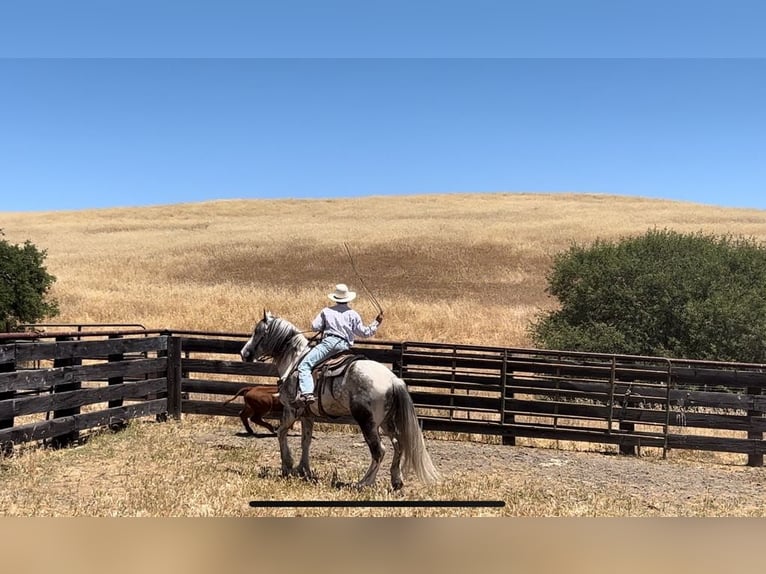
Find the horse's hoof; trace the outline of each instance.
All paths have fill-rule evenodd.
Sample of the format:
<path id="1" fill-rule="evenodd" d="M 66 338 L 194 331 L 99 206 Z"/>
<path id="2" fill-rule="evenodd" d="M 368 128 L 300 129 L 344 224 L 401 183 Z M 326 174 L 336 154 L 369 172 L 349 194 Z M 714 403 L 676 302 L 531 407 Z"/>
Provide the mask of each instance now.
<path id="1" fill-rule="evenodd" d="M 307 481 L 314 482 L 318 482 L 318 477 L 314 472 L 309 469 L 300 469 L 297 471 L 297 475 L 298 475 Z"/>
<path id="2" fill-rule="evenodd" d="M 392 481 L 392 488 L 394 491 L 398 491 L 402 489 L 404 485 L 402 480 L 398 480 L 400 481 Z"/>

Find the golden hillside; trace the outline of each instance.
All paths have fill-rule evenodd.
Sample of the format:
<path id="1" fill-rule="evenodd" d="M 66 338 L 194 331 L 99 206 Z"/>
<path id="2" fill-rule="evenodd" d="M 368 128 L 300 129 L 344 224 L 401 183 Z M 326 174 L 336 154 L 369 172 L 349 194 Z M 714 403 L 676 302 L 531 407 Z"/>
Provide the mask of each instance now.
<path id="1" fill-rule="evenodd" d="M 53 294 L 62 307 L 57 322 L 141 323 L 147 327 L 247 332 L 265 307 L 305 328 L 337 282 L 345 282 L 360 293 L 355 305 L 367 322 L 374 317 L 375 309 L 355 274 L 342 245 L 347 241 L 360 274 L 386 310 L 386 319 L 377 337 L 388 340 L 438 341 L 528 347 L 527 326 L 537 311 L 556 304 L 545 292 L 546 277 L 553 255 L 574 243 L 639 234 L 653 227 L 682 231 L 742 235 L 766 241 L 766 211 L 726 208 L 671 201 L 586 194 L 497 193 L 402 196 L 323 200 L 232 200 L 152 207 L 28 213 L 0 213 L 0 228 L 11 243 L 28 239 L 48 252 L 47 267 L 57 278 Z"/>

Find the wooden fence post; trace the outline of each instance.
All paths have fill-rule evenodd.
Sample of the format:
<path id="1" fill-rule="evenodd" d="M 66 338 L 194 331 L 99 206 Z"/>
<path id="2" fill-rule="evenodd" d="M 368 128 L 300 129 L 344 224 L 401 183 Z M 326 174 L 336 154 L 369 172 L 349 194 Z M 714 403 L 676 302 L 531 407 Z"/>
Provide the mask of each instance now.
<path id="1" fill-rule="evenodd" d="M 70 432 L 51 438 L 51 446 L 54 448 L 62 448 L 70 445 L 79 439 L 79 431 L 75 430 Z M 82 365 L 82 359 L 78 357 L 68 357 L 66 358 L 54 359 L 54 368 L 60 367 Z M 77 382 L 56 385 L 53 390 L 54 393 L 78 390 L 83 386 L 78 380 Z M 71 407 L 73 408 L 62 409 L 53 412 L 53 419 L 76 415 L 80 413 L 80 407 Z M 56 342 L 73 341 L 72 337 L 56 337 Z"/>
<path id="2" fill-rule="evenodd" d="M 124 430 L 127 425 L 127 421 L 123 420 L 117 420 L 110 423 L 109 428 L 113 431 L 117 431 Z M 124 384 L 124 377 L 120 376 L 113 377 L 109 377 L 107 381 L 108 386 L 119 385 Z M 124 359 L 124 353 L 114 353 L 107 356 L 108 362 L 118 362 Z M 108 401 L 108 407 L 110 408 L 123 407 L 123 398 Z M 107 336 L 110 340 L 123 338 L 122 335 L 116 334 Z"/>
<path id="3" fill-rule="evenodd" d="M 758 420 L 763 416 L 763 412 L 759 410 L 749 409 L 747 412 L 747 418 L 750 425 L 747 434 L 747 439 L 752 440 L 763 441 L 764 435 L 763 430 L 753 430 L 753 424 L 759 424 Z M 764 465 L 764 458 L 763 451 L 759 448 L 757 452 L 752 452 L 748 454 L 748 466 L 760 467 Z M 747 395 L 761 395 L 762 389 L 759 387 L 747 387 Z"/>
<path id="4" fill-rule="evenodd" d="M 155 418 L 157 422 L 167 422 L 168 413 L 167 410 L 164 412 L 157 413 Z M 157 358 L 167 358 L 168 356 L 167 343 L 164 350 L 158 350 L 156 354 Z M 154 396 L 148 397 L 158 399 L 163 398 L 167 398 L 167 385 L 165 390 L 158 393 Z M 161 336 L 166 337 L 169 342 L 171 333 L 168 331 L 162 331 Z M 158 377 L 167 376 L 168 369 L 166 368 L 164 373 L 159 372 L 154 376 Z"/>
<path id="5" fill-rule="evenodd" d="M 9 441 L 4 443 L 0 443 L 0 457 L 5 456 L 11 456 L 13 453 L 13 442 Z M 16 370 L 16 366 L 15 361 L 0 364 L 0 372 L 12 372 Z M 14 425 L 14 418 L 12 418 L 0 420 L 0 429 L 12 428 Z M 9 391 L 0 393 L 0 400 L 12 399 L 16 392 L 14 391 Z"/>
<path id="6" fill-rule="evenodd" d="M 169 336 L 167 348 L 167 411 L 169 416 L 178 420 L 181 418 L 182 405 L 182 397 L 181 393 L 182 381 L 182 342 L 180 337 L 176 336 Z"/>
<path id="7" fill-rule="evenodd" d="M 116 376 L 108 378 L 108 386 L 123 384 L 125 378 L 121 376 Z M 107 358 L 108 362 L 115 362 L 122 361 L 124 357 L 122 353 L 117 353 L 113 354 L 109 354 Z M 109 408 L 119 407 L 123 406 L 123 399 L 114 399 L 108 403 Z M 122 338 L 122 335 L 116 334 L 107 336 L 110 339 L 118 339 Z"/>

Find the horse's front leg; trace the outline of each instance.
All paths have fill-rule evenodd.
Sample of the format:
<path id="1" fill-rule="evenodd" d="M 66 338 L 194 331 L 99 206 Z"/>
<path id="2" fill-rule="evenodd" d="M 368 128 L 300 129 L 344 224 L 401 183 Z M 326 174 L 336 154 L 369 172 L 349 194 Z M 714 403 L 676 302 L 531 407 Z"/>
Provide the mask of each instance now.
<path id="1" fill-rule="evenodd" d="M 288 432 L 295 421 L 295 415 L 287 409 L 285 409 L 281 418 L 281 421 L 277 431 L 277 436 L 280 450 L 281 460 L 281 471 L 283 476 L 290 476 L 293 472 L 294 462 L 287 438 Z"/>
<path id="2" fill-rule="evenodd" d="M 297 471 L 299 475 L 312 480 L 314 476 L 310 468 L 310 464 L 309 460 L 310 456 L 310 448 L 312 439 L 314 422 L 313 417 L 302 417 L 301 420 L 302 431 L 301 442 L 301 457 Z"/>

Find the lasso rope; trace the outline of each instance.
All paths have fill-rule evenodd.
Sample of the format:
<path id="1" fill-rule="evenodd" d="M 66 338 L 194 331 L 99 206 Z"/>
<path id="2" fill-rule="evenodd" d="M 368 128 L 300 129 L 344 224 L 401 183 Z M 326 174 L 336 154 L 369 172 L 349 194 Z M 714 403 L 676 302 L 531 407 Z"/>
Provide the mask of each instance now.
<path id="1" fill-rule="evenodd" d="M 365 283 L 361 275 L 357 269 L 348 244 L 344 242 L 344 246 L 350 261 L 353 269 L 362 286 L 365 290 L 377 308 L 379 313 L 384 312 L 380 304 L 373 294 L 369 289 Z"/>

